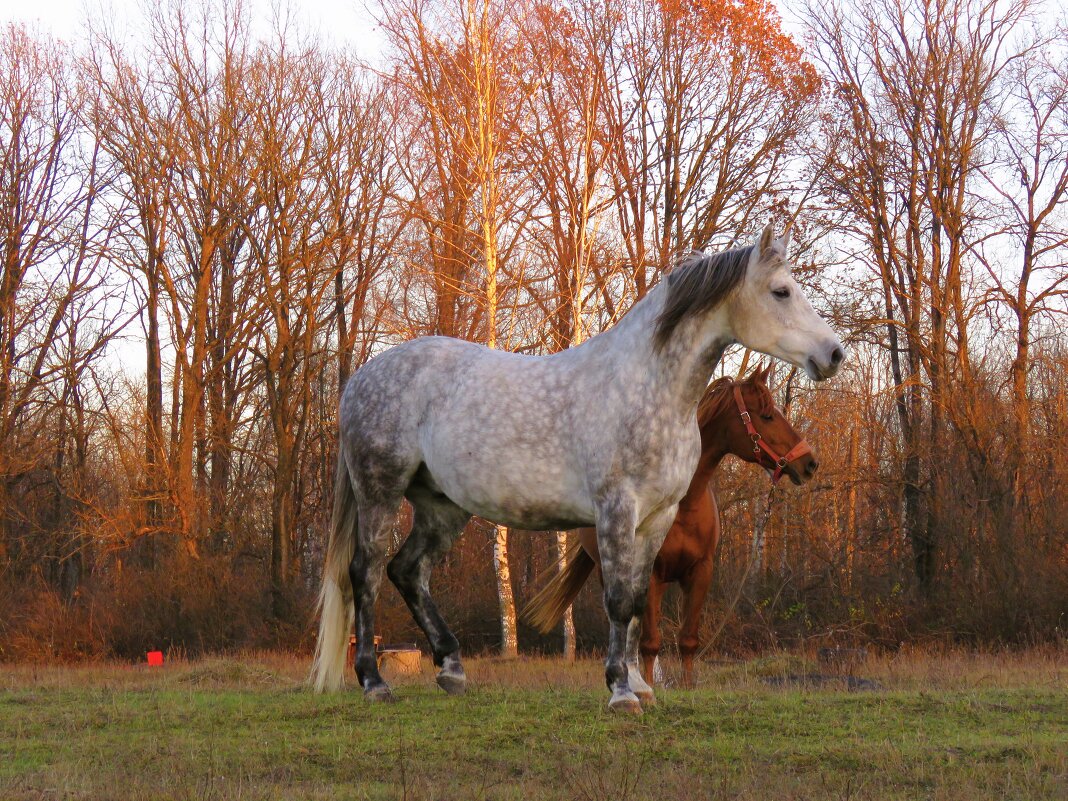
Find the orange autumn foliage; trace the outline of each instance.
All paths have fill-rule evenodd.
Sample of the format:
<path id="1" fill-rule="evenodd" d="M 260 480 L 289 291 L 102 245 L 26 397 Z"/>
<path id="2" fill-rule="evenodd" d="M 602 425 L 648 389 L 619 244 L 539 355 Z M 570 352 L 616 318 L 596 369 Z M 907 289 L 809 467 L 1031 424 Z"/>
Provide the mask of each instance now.
<path id="1" fill-rule="evenodd" d="M 780 17 L 773 3 L 768 0 L 660 0 L 665 13 L 678 21 L 691 24 L 699 28 L 710 40 L 723 47 L 725 56 L 733 53 L 748 60 L 756 73 L 765 79 L 772 88 L 789 92 L 798 99 L 805 99 L 817 94 L 821 83 L 816 68 L 805 59 L 803 50 L 792 37 L 783 31 Z"/>

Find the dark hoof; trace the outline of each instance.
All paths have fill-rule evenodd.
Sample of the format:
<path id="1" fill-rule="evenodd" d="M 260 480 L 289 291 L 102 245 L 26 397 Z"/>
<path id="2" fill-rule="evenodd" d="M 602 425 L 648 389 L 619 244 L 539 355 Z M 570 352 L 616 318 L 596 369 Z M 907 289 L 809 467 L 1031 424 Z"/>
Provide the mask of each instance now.
<path id="1" fill-rule="evenodd" d="M 448 673 L 439 673 L 436 679 L 437 684 L 449 695 L 463 695 L 466 691 L 466 678 L 464 674 Z"/>
<path id="2" fill-rule="evenodd" d="M 609 711 L 616 713 L 623 713 L 633 715 L 641 715 L 643 712 L 642 705 L 638 697 L 632 692 L 621 693 L 615 692 L 608 704 Z"/>
<path id="3" fill-rule="evenodd" d="M 394 703 L 396 699 L 389 686 L 383 683 L 364 689 L 364 697 L 368 702 L 377 703 Z"/>

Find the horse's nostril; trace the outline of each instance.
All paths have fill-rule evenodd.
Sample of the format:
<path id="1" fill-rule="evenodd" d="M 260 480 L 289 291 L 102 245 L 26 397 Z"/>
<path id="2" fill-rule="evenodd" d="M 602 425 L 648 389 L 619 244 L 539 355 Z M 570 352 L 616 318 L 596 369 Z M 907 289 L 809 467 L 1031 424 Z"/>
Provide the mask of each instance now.
<path id="1" fill-rule="evenodd" d="M 844 359 L 845 354 L 841 347 L 835 347 L 831 354 L 831 364 L 834 366 L 838 366 Z"/>
<path id="2" fill-rule="evenodd" d="M 807 476 L 811 477 L 816 471 L 819 465 L 819 464 L 816 460 L 812 460 L 805 466 L 805 472 Z"/>

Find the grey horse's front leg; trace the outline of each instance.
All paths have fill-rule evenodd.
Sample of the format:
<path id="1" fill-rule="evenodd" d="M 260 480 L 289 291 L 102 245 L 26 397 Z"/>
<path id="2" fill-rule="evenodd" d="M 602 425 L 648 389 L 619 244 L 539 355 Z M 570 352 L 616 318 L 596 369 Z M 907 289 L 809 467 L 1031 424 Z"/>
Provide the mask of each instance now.
<path id="1" fill-rule="evenodd" d="M 636 586 L 635 575 L 641 561 L 635 541 L 636 513 L 633 501 L 629 499 L 619 499 L 603 504 L 599 511 L 596 527 L 604 590 L 604 603 L 610 626 L 608 651 L 605 662 L 606 682 L 612 694 L 609 703 L 610 710 L 641 714 L 641 705 L 639 698 L 631 689 L 626 661 L 627 635 L 633 619 L 641 614 L 641 606 L 644 600 L 644 589 Z"/>
<path id="2" fill-rule="evenodd" d="M 626 661 L 628 673 L 628 679 L 631 689 L 638 697 L 644 706 L 655 705 L 656 701 L 653 688 L 646 682 L 642 674 L 639 662 L 639 642 L 641 635 L 641 618 L 636 615 L 631 621 L 628 627 L 626 655 Z"/>
<path id="3" fill-rule="evenodd" d="M 634 573 L 635 613 L 628 627 L 626 659 L 631 688 L 645 706 L 655 705 L 654 689 L 643 679 L 639 665 L 639 650 L 642 621 L 646 608 L 654 563 L 677 513 L 677 505 L 673 505 L 644 520 L 636 535 Z"/>

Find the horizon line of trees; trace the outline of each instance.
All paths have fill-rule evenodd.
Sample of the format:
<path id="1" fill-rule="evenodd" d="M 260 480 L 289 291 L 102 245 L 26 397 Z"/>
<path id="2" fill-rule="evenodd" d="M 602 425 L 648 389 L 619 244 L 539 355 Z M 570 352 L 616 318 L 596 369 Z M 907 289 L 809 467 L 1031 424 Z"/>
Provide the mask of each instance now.
<path id="1" fill-rule="evenodd" d="M 157 644 L 194 651 L 245 646 L 306 646 L 330 497 L 337 398 L 349 375 L 376 352 L 411 337 L 438 333 L 532 354 L 572 347 L 614 323 L 683 251 L 745 243 L 770 217 L 791 224 L 799 276 L 850 347 L 849 367 L 828 389 L 781 370 L 778 397 L 820 455 L 821 477 L 803 490 L 771 489 L 758 470 L 726 465 L 715 482 L 724 524 L 709 638 L 732 650 L 824 637 L 894 644 L 913 636 L 1024 643 L 1062 638 L 1068 607 L 1068 469 L 1057 456 L 1068 446 L 1068 35 L 1063 20 L 1039 26 L 1043 3 L 807 0 L 804 47 L 787 34 L 767 0 L 571 0 L 382 0 L 376 18 L 387 47 L 376 69 L 305 34 L 281 11 L 266 34 L 254 34 L 252 10 L 238 0 L 168 1 L 127 22 L 92 20 L 74 47 L 17 24 L 0 33 L 0 619 L 0 659 L 137 653 Z M 458 622 L 464 648 L 577 648 L 599 643 L 598 590 L 586 590 L 558 638 L 538 639 L 515 618 L 515 607 L 567 548 L 566 532 L 546 540 L 476 520 L 436 576 L 444 614 Z M 383 593 L 386 637 L 416 637 L 398 596 Z"/>

